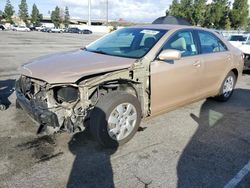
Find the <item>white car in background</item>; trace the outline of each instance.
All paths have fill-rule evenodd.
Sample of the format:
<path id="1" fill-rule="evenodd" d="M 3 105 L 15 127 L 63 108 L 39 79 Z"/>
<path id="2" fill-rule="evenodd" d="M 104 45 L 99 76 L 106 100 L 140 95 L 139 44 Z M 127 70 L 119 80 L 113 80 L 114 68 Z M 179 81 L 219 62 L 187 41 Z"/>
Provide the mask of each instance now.
<path id="1" fill-rule="evenodd" d="M 28 27 L 24 26 L 16 26 L 18 27 L 13 27 L 12 31 L 13 30 L 14 31 L 18 31 L 29 32 L 30 30 Z"/>
<path id="2" fill-rule="evenodd" d="M 250 69 L 250 35 L 236 34 L 238 35 L 231 35 L 229 39 L 229 42 L 235 47 L 241 50 L 244 54 L 244 69 L 247 70 L 245 69 Z"/>
<path id="3" fill-rule="evenodd" d="M 35 27 L 36 32 L 37 31 L 41 31 L 44 27 L 40 26 L 39 27 Z"/>
<path id="4" fill-rule="evenodd" d="M 52 28 L 50 31 L 50 32 L 55 33 L 63 33 L 63 29 L 57 28 Z"/>
<path id="5" fill-rule="evenodd" d="M 228 40 L 229 40 L 229 41 L 233 46 L 238 47 L 240 46 L 246 42 L 248 37 L 246 35 L 240 34 L 233 34 L 235 35 L 231 35 Z"/>

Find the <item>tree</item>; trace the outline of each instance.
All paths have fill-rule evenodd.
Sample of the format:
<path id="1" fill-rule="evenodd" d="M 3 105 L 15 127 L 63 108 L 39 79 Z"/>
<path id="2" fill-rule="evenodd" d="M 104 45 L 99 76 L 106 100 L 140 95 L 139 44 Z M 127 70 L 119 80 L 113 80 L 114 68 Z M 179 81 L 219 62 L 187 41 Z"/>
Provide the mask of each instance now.
<path id="1" fill-rule="evenodd" d="M 246 30 L 249 31 L 250 29 L 250 18 L 247 19 L 247 23 Z"/>
<path id="2" fill-rule="evenodd" d="M 13 23 L 12 16 L 13 16 L 15 12 L 13 6 L 11 4 L 10 0 L 7 0 L 6 3 L 5 10 L 4 8 L 3 16 L 7 22 L 12 23 Z"/>
<path id="3" fill-rule="evenodd" d="M 186 19 L 192 24 L 194 24 L 194 21 L 192 16 L 193 10 L 193 0 L 181 0 L 180 3 L 180 16 Z"/>
<path id="4" fill-rule="evenodd" d="M 28 6 L 26 0 L 21 0 L 21 3 L 19 5 L 19 18 L 25 22 L 27 25 L 29 16 L 28 13 Z"/>
<path id="5" fill-rule="evenodd" d="M 248 1 L 246 0 L 235 0 L 233 4 L 233 7 L 230 16 L 232 24 L 232 26 L 234 29 L 245 28 L 247 26 L 249 10 L 248 12 Z"/>
<path id="6" fill-rule="evenodd" d="M 213 28 L 220 29 L 229 29 L 233 26 L 236 30 L 241 27 L 243 28 L 247 26 L 248 22 L 248 3 L 247 5 L 248 0 L 235 0 L 231 11 L 230 6 L 230 0 L 212 0 L 212 2 L 207 5 L 207 0 L 173 0 L 169 8 L 169 14 L 173 16 L 177 16 L 182 17 L 188 20 L 191 24 L 195 25 L 199 25 L 203 27 Z"/>
<path id="7" fill-rule="evenodd" d="M 178 0 L 173 0 L 172 3 L 169 8 L 169 15 L 174 16 L 180 16 L 180 2 L 179 4 Z"/>
<path id="8" fill-rule="evenodd" d="M 230 4 L 228 0 L 213 0 L 212 4 L 211 5 L 211 14 L 210 14 L 213 27 L 217 29 L 225 29 L 226 22 L 226 18 L 229 16 L 230 10 Z"/>
<path id="9" fill-rule="evenodd" d="M 165 15 L 168 16 L 170 15 L 170 13 L 168 9 L 165 11 Z"/>
<path id="10" fill-rule="evenodd" d="M 37 8 L 36 4 L 33 4 L 31 16 L 31 23 L 37 26 L 41 24 L 40 23 L 42 19 L 43 15 L 42 17 L 42 14 L 39 13 L 39 9 Z"/>
<path id="11" fill-rule="evenodd" d="M 172 3 L 172 4 L 169 9 L 170 15 L 184 18 L 192 24 L 193 24 L 194 20 L 193 22 L 192 12 L 193 14 L 193 0 L 180 0 L 180 2 L 177 0 L 173 0 Z"/>
<path id="12" fill-rule="evenodd" d="M 229 17 L 227 17 L 225 21 L 225 28 L 226 30 L 230 30 L 231 28 L 231 22 Z"/>
<path id="13" fill-rule="evenodd" d="M 193 9 L 192 15 L 192 19 L 194 23 L 194 25 L 198 25 L 201 26 L 203 25 L 205 20 L 206 6 L 206 0 L 194 0 Z"/>
<path id="14" fill-rule="evenodd" d="M 51 15 L 51 19 L 56 28 L 58 28 L 62 22 L 61 18 L 60 17 L 60 10 L 58 6 L 56 6 L 55 10 L 52 11 Z"/>
<path id="15" fill-rule="evenodd" d="M 66 5 L 65 9 L 64 22 L 65 27 L 67 27 L 68 29 L 70 22 L 70 16 L 68 7 Z"/>

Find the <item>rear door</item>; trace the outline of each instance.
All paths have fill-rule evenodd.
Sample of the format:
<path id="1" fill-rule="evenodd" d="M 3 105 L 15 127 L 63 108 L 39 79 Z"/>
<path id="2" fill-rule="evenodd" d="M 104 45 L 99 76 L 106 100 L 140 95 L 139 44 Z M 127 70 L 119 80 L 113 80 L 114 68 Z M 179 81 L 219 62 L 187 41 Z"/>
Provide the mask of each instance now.
<path id="1" fill-rule="evenodd" d="M 200 47 L 200 51 L 203 61 L 204 67 L 202 71 L 201 84 L 201 92 L 203 96 L 211 95 L 212 94 L 216 94 L 216 93 L 220 87 L 222 81 L 225 77 L 230 66 L 231 61 L 232 59 L 230 51 L 228 50 L 226 46 L 217 36 L 210 32 L 202 30 L 197 30 L 196 32 L 198 40 L 199 40 Z"/>
<path id="2" fill-rule="evenodd" d="M 189 102 L 195 99 L 200 95 L 199 86 L 201 77 L 201 73 L 202 63 L 200 58 L 198 54 L 197 45 L 192 30 L 181 30 L 172 35 L 168 40 L 162 49 L 173 49 L 181 51 L 182 56 L 180 60 L 170 61 L 162 61 L 156 60 L 152 62 L 151 67 L 151 110 L 152 114 L 155 114 L 165 110 L 171 109 Z"/>

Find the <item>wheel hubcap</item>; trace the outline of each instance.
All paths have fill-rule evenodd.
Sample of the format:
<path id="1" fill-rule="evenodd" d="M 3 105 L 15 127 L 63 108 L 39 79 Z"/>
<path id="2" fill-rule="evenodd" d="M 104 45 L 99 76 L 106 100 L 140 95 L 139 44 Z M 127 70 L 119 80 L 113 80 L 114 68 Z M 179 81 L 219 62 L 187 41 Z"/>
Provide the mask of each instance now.
<path id="1" fill-rule="evenodd" d="M 233 76 L 229 76 L 226 80 L 223 87 L 223 93 L 224 97 L 229 97 L 233 90 L 234 86 L 234 80 Z"/>
<path id="2" fill-rule="evenodd" d="M 123 139 L 127 137 L 133 130 L 135 126 L 137 119 L 137 114 L 136 109 L 133 104 L 128 103 L 125 103 L 118 105 L 111 113 L 108 119 L 108 128 L 107 126 L 109 136 L 113 139 L 118 141 Z"/>

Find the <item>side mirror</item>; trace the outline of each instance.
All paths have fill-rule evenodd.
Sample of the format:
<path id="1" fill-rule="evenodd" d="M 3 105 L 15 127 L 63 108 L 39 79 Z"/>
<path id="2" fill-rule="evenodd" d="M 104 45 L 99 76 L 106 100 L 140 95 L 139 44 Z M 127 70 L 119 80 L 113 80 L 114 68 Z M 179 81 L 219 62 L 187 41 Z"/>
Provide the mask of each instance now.
<path id="1" fill-rule="evenodd" d="M 167 49 L 168 50 L 164 50 L 159 54 L 158 59 L 163 61 L 170 60 L 177 60 L 181 59 L 181 52 L 177 50 Z"/>

